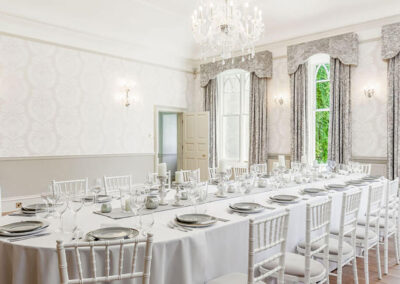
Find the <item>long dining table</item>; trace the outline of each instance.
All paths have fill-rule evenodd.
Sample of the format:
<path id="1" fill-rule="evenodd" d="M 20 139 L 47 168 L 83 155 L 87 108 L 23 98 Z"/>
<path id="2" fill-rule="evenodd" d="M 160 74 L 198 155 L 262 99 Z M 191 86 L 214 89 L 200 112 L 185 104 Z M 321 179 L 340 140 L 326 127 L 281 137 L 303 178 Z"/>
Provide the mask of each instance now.
<path id="1" fill-rule="evenodd" d="M 227 273 L 236 272 L 247 273 L 248 249 L 248 226 L 250 218 L 265 217 L 287 208 L 290 212 L 286 251 L 295 252 L 297 243 L 305 238 L 305 225 L 306 203 L 318 198 L 325 198 L 320 196 L 300 195 L 300 189 L 307 187 L 322 187 L 327 184 L 334 183 L 342 183 L 348 180 L 360 178 L 360 174 L 352 174 L 316 181 L 306 184 L 289 184 L 277 190 L 258 189 L 247 195 L 216 199 L 202 205 L 201 210 L 207 210 L 207 214 L 226 220 L 205 228 L 197 228 L 187 232 L 174 229 L 169 227 L 169 223 L 179 214 L 192 212 L 194 207 L 169 208 L 163 211 L 154 212 L 155 223 L 152 229 L 154 236 L 150 283 L 155 284 L 200 284 Z M 48 219 L 50 235 L 10 243 L 6 238 L 0 238 L 0 284 L 55 284 L 60 282 L 59 277 L 56 247 L 56 239 L 62 239 L 67 242 L 72 240 L 70 236 L 55 232 L 59 224 L 58 219 Z M 138 216 L 115 220 L 93 213 L 94 207 L 84 207 L 79 213 L 78 223 L 83 233 L 103 227 L 112 226 L 138 227 Z M 234 214 L 229 210 L 229 204 L 243 200 L 250 201 L 255 201 L 269 208 L 259 213 L 246 215 Z M 339 225 L 342 191 L 329 191 L 327 195 L 332 197 L 332 209 L 331 228 Z M 267 197 L 277 193 L 294 194 L 301 196 L 299 202 L 287 205 L 271 204 Z M 0 225 L 27 219 L 23 217 L 13 216 L 5 216 L 0 219 Z M 362 204 L 366 203 L 368 185 L 358 187 L 363 191 Z M 104 264 L 101 254 L 96 254 L 99 271 Z M 213 195 L 217 189 L 215 185 L 209 185 L 209 194 Z M 119 201 L 115 200 L 112 204 L 115 209 L 120 206 Z M 118 260 L 116 256 L 112 260 L 116 267 Z M 73 271 L 73 266 L 68 268 Z"/>

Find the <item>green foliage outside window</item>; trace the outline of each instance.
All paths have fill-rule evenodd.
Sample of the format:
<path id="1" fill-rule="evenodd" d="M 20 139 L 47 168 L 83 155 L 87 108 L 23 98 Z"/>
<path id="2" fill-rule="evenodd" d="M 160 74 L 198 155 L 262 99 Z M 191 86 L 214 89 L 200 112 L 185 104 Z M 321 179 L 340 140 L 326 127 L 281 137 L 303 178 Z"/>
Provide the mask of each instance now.
<path id="1" fill-rule="evenodd" d="M 329 111 L 327 110 L 322 111 L 321 109 L 329 109 L 330 101 L 330 91 L 329 74 L 328 76 L 329 68 L 329 64 L 326 64 L 317 66 L 316 89 L 316 110 L 315 125 L 316 129 L 315 134 L 315 152 L 316 160 L 320 163 L 324 163 L 327 161 L 328 151 L 328 145 L 329 123 Z M 325 70 L 324 66 L 327 68 L 328 72 Z"/>

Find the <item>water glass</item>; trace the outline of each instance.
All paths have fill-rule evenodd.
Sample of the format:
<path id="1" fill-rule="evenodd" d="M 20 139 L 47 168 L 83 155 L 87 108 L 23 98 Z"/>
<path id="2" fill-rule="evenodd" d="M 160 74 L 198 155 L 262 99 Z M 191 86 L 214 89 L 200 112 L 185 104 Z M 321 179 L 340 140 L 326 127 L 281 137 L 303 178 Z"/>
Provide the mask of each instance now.
<path id="1" fill-rule="evenodd" d="M 142 235 L 144 236 L 148 235 L 146 234 L 152 231 L 151 230 L 155 222 L 154 217 L 155 216 L 151 213 L 149 214 L 141 215 L 140 218 L 140 226 L 142 230 Z"/>

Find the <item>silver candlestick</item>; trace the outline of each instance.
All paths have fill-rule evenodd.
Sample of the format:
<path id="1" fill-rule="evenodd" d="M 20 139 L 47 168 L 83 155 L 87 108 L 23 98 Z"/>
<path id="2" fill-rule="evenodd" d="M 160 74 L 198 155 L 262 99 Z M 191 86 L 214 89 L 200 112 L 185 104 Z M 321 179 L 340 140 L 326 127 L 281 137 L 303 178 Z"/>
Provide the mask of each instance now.
<path id="1" fill-rule="evenodd" d="M 160 196 L 160 201 L 159 205 L 168 205 L 168 202 L 165 200 L 167 193 L 170 191 L 165 189 L 165 183 L 167 179 L 167 176 L 157 176 L 157 177 L 160 182 L 159 194 Z"/>
<path id="2" fill-rule="evenodd" d="M 175 201 L 173 205 L 174 206 L 179 207 L 184 205 L 181 202 L 180 190 L 183 188 L 183 184 L 181 183 L 179 183 L 175 182 L 175 188 L 176 192 L 175 197 Z"/>

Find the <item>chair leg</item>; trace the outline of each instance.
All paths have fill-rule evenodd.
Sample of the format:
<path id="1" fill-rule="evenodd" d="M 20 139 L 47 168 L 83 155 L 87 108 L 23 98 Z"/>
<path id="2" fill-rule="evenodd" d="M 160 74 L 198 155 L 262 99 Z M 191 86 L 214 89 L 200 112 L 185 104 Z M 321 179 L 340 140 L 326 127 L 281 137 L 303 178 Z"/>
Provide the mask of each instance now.
<path id="1" fill-rule="evenodd" d="M 337 275 L 337 284 L 342 284 L 342 271 L 343 269 L 342 264 L 338 262 Z"/>
<path id="2" fill-rule="evenodd" d="M 385 235 L 384 238 L 384 274 L 387 275 L 388 273 L 388 241 L 389 241 L 387 237 L 387 235 Z"/>
<path id="3" fill-rule="evenodd" d="M 376 247 L 376 257 L 378 272 L 378 279 L 382 279 L 381 265 L 380 258 L 379 242 L 377 242 Z"/>
<path id="4" fill-rule="evenodd" d="M 354 256 L 354 258 L 352 262 L 353 272 L 354 283 L 357 284 L 358 284 L 358 274 L 357 269 L 356 256 Z"/>
<path id="5" fill-rule="evenodd" d="M 364 271 L 365 277 L 364 275 L 365 281 L 366 282 L 364 283 L 369 284 L 369 275 L 368 258 L 368 249 L 365 249 L 364 252 Z"/>
<path id="6" fill-rule="evenodd" d="M 400 256 L 399 253 L 398 240 L 399 236 L 398 236 L 397 232 L 395 232 L 394 237 L 395 253 L 396 260 L 396 264 L 400 264 L 400 258 L 399 260 Z"/>

